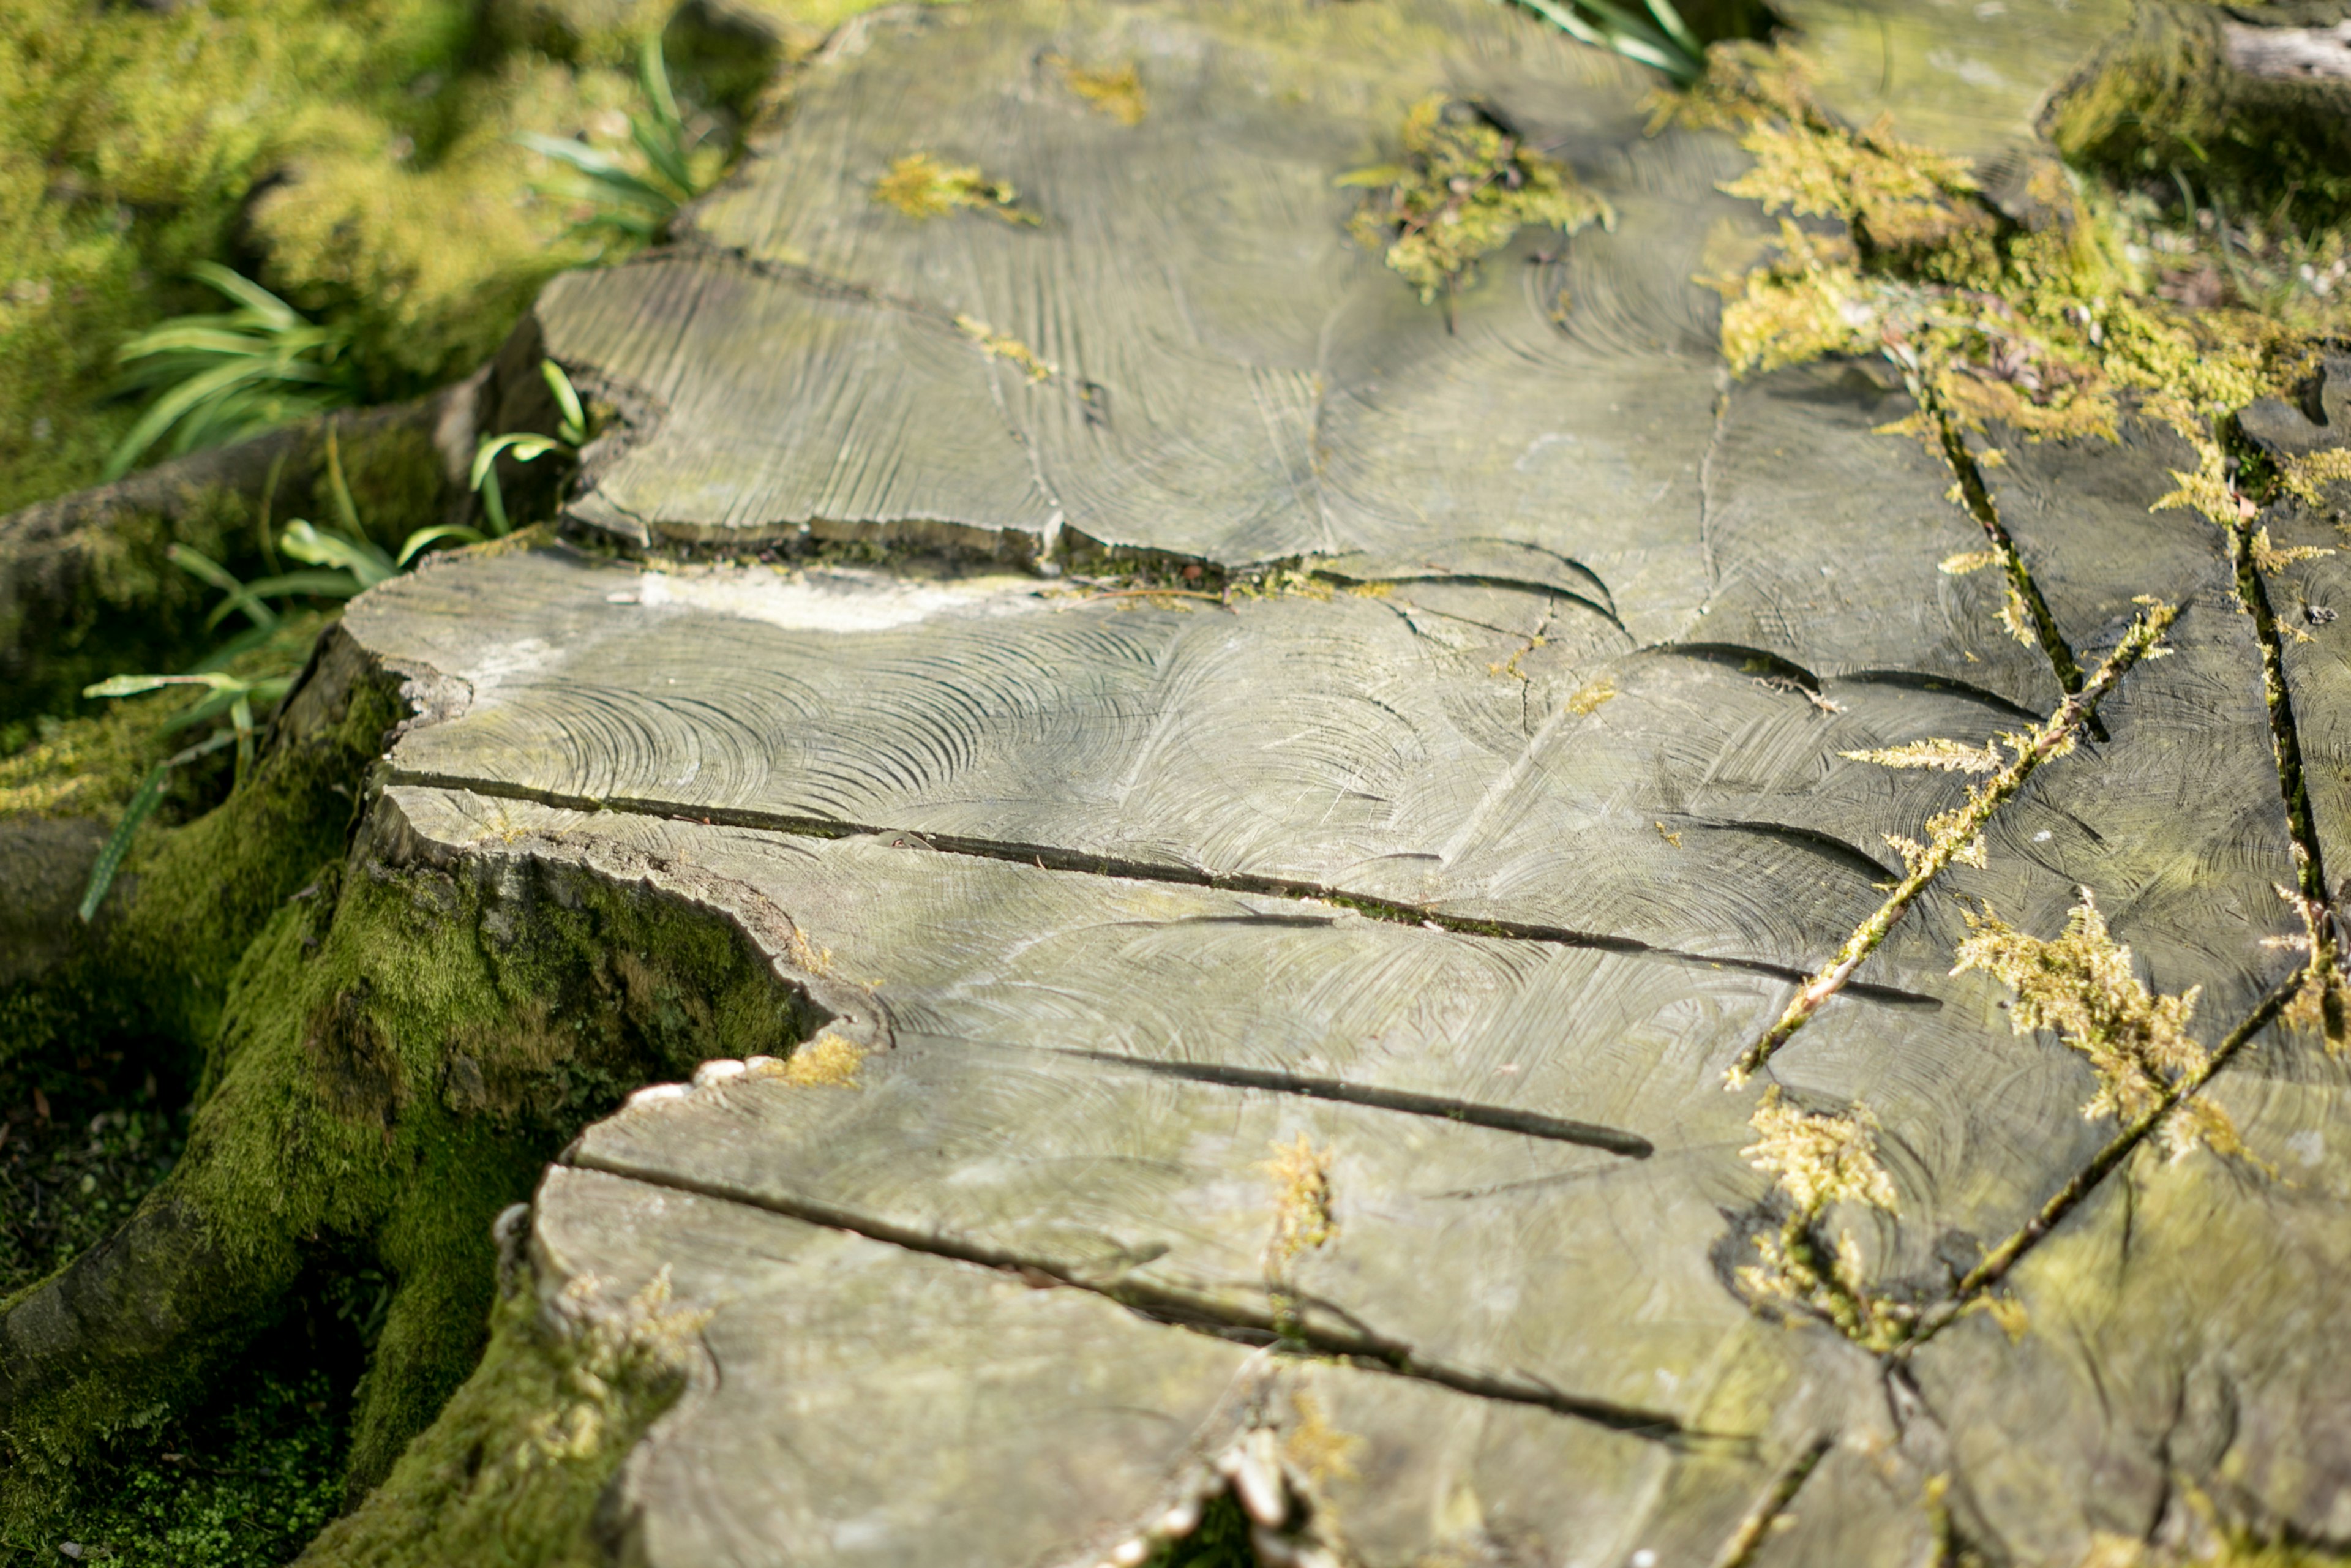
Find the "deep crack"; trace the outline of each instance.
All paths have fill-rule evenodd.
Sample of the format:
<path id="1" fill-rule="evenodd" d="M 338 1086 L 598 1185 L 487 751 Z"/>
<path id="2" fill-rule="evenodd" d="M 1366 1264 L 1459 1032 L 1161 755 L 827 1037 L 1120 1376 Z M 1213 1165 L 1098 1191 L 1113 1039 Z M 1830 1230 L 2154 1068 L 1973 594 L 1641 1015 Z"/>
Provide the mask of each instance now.
<path id="1" fill-rule="evenodd" d="M 1747 1568 L 1818 1467 L 1834 1447 L 1833 1437 L 1818 1436 L 1785 1466 L 1719 1552 L 1712 1568 Z"/>
<path id="2" fill-rule="evenodd" d="M 1999 558 L 2011 591 L 2024 605 L 2038 641 L 2063 690 L 2070 695 L 2081 690 L 2085 676 L 2075 654 L 2058 628 L 2043 592 L 2002 520 L 1977 463 L 1950 416 L 1939 408 L 1934 411 L 1943 455 L 1956 476 L 1964 503 L 1982 528 Z M 2090 720 L 2090 733 L 2100 741 L 2110 738 L 2094 713 Z"/>
<path id="3" fill-rule="evenodd" d="M 1339 1358 L 1362 1368 L 1430 1383 L 1472 1396 L 1539 1407 L 1639 1438 L 1682 1449 L 1740 1446 L 1751 1440 L 1742 1436 L 1692 1429 L 1670 1415 L 1562 1391 L 1527 1373 L 1498 1375 L 1417 1358 L 1409 1349 L 1355 1323 L 1330 1303 L 1298 1298 L 1253 1312 L 1224 1300 L 1124 1276 L 1088 1278 L 1054 1263 L 977 1241 L 930 1233 L 804 1198 L 748 1192 L 728 1185 L 639 1166 L 575 1149 L 566 1158 L 571 1166 L 749 1207 L 938 1257 L 1088 1291 L 1168 1325 L 1261 1346 L 1285 1347 L 1308 1355 Z M 1301 1307 L 1324 1307 L 1345 1322 L 1343 1328 L 1324 1324 L 1322 1313 L 1301 1313 Z"/>
<path id="4" fill-rule="evenodd" d="M 748 809 L 578 795 L 494 780 L 401 768 L 394 763 L 383 774 L 383 784 L 460 791 L 587 813 L 614 811 L 684 822 L 744 828 L 820 839 L 896 835 L 905 842 L 933 851 L 1034 866 L 1041 870 L 1204 888 L 1334 905 L 1384 923 L 1444 930 L 1454 934 L 1533 942 L 1715 969 L 1730 969 L 1797 983 L 1810 977 L 1797 967 L 1756 958 L 1709 955 L 1653 945 L 1640 939 L 1530 922 L 1456 915 L 1336 888 L 1290 880 L 1086 853 L 1042 844 L 1004 842 Z M 1887 986 L 1855 983 L 1839 987 L 1846 995 L 1886 1005 L 1939 1009 L 1939 998 Z"/>
<path id="5" fill-rule="evenodd" d="M 2028 736 L 2011 740 L 2017 755 L 1982 787 L 1970 786 L 1965 804 L 1929 821 L 1930 843 L 1906 851 L 1911 870 L 1876 911 L 1856 928 L 1834 959 L 1808 979 L 1779 1019 L 1743 1052 L 1726 1075 L 1726 1086 L 1736 1090 L 1807 1024 L 1822 1006 L 1850 985 L 1852 976 L 1953 860 L 1963 855 L 1999 809 L 2021 791 L 2041 765 L 2070 751 L 2077 730 L 2095 721 L 2096 704 L 2156 644 L 2179 613 L 2174 605 L 2150 604 L 2095 674 Z"/>
<path id="6" fill-rule="evenodd" d="M 2323 848 L 2311 803 L 2291 688 L 2284 671 L 2283 643 L 2265 580 L 2254 558 L 2250 522 L 2226 529 L 2239 603 L 2251 616 L 2262 654 L 2262 677 L 2274 761 L 2293 843 L 2301 910 L 2307 926 L 2308 973 L 2320 978 L 2318 991 L 2325 1037 L 2331 1044 L 2344 1040 L 2346 1031 L 2342 992 L 2327 981 L 2340 962 L 2335 915 L 2324 865 Z"/>
<path id="7" fill-rule="evenodd" d="M 2285 1007 L 2301 982 L 2299 970 L 2270 991 L 2219 1044 L 2200 1069 L 2167 1087 L 2153 1109 L 2117 1134 L 2021 1228 L 1990 1251 L 1957 1285 L 1950 1299 L 1922 1319 L 1917 1330 L 1893 1354 L 1905 1357 L 1965 1312 L 1976 1299 L 2000 1283 L 2023 1257 L 2095 1190 L 2163 1122 L 2179 1104 L 2208 1085 Z"/>

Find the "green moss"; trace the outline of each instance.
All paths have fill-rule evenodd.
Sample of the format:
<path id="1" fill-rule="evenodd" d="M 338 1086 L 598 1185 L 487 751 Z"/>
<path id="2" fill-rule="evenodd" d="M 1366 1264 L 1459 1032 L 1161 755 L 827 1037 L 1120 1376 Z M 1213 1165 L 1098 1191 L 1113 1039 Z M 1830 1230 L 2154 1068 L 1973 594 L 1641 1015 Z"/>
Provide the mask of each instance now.
<path id="1" fill-rule="evenodd" d="M 346 1404 L 327 1369 L 264 1364 L 251 1369 L 251 1382 L 232 1400 L 168 1425 L 116 1470 L 105 1493 L 51 1513 L 0 1537 L 0 1549 L 16 1546 L 32 1562 L 66 1562 L 62 1548 L 70 1542 L 84 1560 L 120 1568 L 245 1568 L 287 1562 L 335 1515 L 341 1499 L 340 1463 Z"/>
<path id="2" fill-rule="evenodd" d="M 217 304 L 186 275 L 199 258 L 235 264 L 298 305 L 350 324 L 372 400 L 392 400 L 473 368 L 494 348 L 544 279 L 596 256 L 595 243 L 571 235 L 569 204 L 538 192 L 550 167 L 510 140 L 524 130 L 625 149 L 635 89 L 626 68 L 642 29 L 664 25 L 675 0 L 559 0 L 483 6 L 471 0 L 218 0 L 176 6 L 90 5 L 80 0 L 21 0 L 0 14 L 0 512 L 90 484 L 137 411 L 107 399 L 118 344 L 162 318 Z M 723 93 L 702 127 L 725 146 L 738 113 L 768 80 L 778 52 L 757 30 L 684 29 L 682 89 Z M 775 4 L 779 24 L 806 12 L 805 37 L 860 5 Z"/>
<path id="3" fill-rule="evenodd" d="M 13 968 L 0 986 L 0 1061 L 61 1051 L 84 1057 L 132 1040 L 160 1071 L 182 1075 L 215 1021 L 231 970 L 269 913 L 340 849 L 352 810 L 354 782 L 396 716 L 393 698 L 380 690 L 350 704 L 321 729 L 286 737 L 245 789 L 231 793 L 233 763 L 227 752 L 173 772 L 162 805 L 141 833 L 94 929 L 80 928 L 67 905 L 43 916 L 67 925 L 52 960 Z M 0 822 L 47 818 L 90 820 L 109 831 L 146 768 L 191 737 L 164 727 L 188 699 L 161 693 L 63 723 L 43 721 L 44 738 L 0 762 Z M 298 669 L 326 617 L 289 617 L 277 636 L 230 663 L 241 674 Z"/>
<path id="4" fill-rule="evenodd" d="M 1190 1535 L 1161 1544 L 1149 1559 L 1144 1568 L 1255 1568 L 1259 1561 L 1250 1544 L 1250 1523 L 1237 1501 L 1228 1493 L 1220 1493 L 1205 1503 L 1198 1523 Z"/>
<path id="5" fill-rule="evenodd" d="M 231 992 L 179 1187 L 214 1220 L 221 1243 L 262 1263 L 290 1239 L 322 1233 L 367 1238 L 398 1284 L 355 1421 L 352 1474 L 363 1483 L 380 1476 L 471 1365 L 489 1302 L 489 1225 L 499 1208 L 528 1195 L 541 1166 L 580 1129 L 641 1082 L 682 1074 L 707 1055 L 784 1053 L 800 1032 L 799 1018 L 730 930 L 624 900 L 579 876 L 519 887 L 460 883 L 432 870 L 392 871 L 372 864 L 279 915 L 246 960 Z"/>
<path id="6" fill-rule="evenodd" d="M 204 1042 L 186 1153 L 111 1244 L 75 1262 L 71 1281 L 25 1294 L 11 1312 L 65 1341 L 40 1366 L 17 1371 L 1 1417 L 17 1458 L 6 1503 L 61 1481 L 118 1434 L 193 1393 L 269 1313 L 321 1248 L 380 1267 L 394 1287 L 353 1416 L 350 1472 L 355 1492 L 378 1479 L 475 1364 L 491 1297 L 490 1223 L 574 1134 L 643 1081 L 680 1076 L 709 1055 L 786 1054 L 816 1021 L 734 929 L 653 894 L 618 891 L 585 873 L 521 861 L 454 875 L 427 866 L 385 864 L 365 844 L 345 862 L 340 813 L 320 808 L 358 776 L 394 713 L 381 682 L 354 679 L 311 743 L 281 747 L 255 784 L 145 854 L 107 959 L 147 978 L 148 1011 L 181 1038 Z"/>
<path id="7" fill-rule="evenodd" d="M 2332 223 L 2351 216 L 2351 90 L 2318 71 L 2270 78 L 2248 75 L 2231 65 L 2226 29 L 2241 19 L 2262 25 L 2330 27 L 2340 11 L 2283 6 L 2232 11 L 2202 4 L 2155 0 L 2135 7 L 2131 26 L 2122 30 L 2049 102 L 2039 127 L 2070 160 L 2126 181 L 2180 170 L 2237 210 L 2268 212 L 2288 198 L 2310 219 Z"/>
<path id="8" fill-rule="evenodd" d="M 1734 130 L 1758 163 L 1726 190 L 1792 216 L 1836 220 L 1844 232 L 1822 235 L 1784 222 L 1779 246 L 1752 270 L 1718 282 L 1726 298 L 1722 340 L 1736 370 L 1768 369 L 1831 353 L 1883 354 L 1903 367 L 1925 412 L 1907 428 L 1938 442 L 1945 418 L 1970 431 L 2002 425 L 2027 440 L 2115 434 L 2126 394 L 2191 435 L 2261 394 L 2284 390 L 2301 371 L 2312 348 L 2306 334 L 2255 310 L 2185 309 L 2150 294 L 2127 218 L 2114 195 L 2048 162 L 2032 171 L 2005 212 L 1985 200 L 1967 162 L 1898 141 L 1885 123 L 1856 131 L 1835 121 L 1813 99 L 1807 68 L 1790 49 L 1719 47 L 1706 85 L 1667 112 Z"/>
<path id="9" fill-rule="evenodd" d="M 669 1309 L 663 1281 L 618 1309 L 599 1309 L 579 1293 L 543 1302 L 527 1284 L 500 1299 L 481 1362 L 427 1433 L 400 1458 L 382 1487 L 319 1537 L 301 1561 L 325 1568 L 475 1563 L 538 1568 L 605 1563 L 590 1531 L 601 1496 L 623 1456 L 683 1389 L 686 1359 L 698 1317 Z"/>
<path id="10" fill-rule="evenodd" d="M 210 638 L 201 626 L 215 593 L 170 562 L 165 551 L 178 542 L 217 560 L 249 561 L 257 557 L 252 509 L 242 497 L 213 487 L 189 496 L 168 515 L 158 509 L 122 510 L 80 538 L 79 559 L 62 594 L 27 585 L 0 600 L 0 740 L 30 738 L 27 728 L 4 732 L 40 716 L 62 717 L 76 712 L 80 688 L 116 672 L 182 668 Z M 0 378 L 0 400 L 16 384 L 9 378 Z"/>
<path id="11" fill-rule="evenodd" d="M 139 1065 L 116 1052 L 15 1061 L 0 1071 L 0 1094 L 9 1135 L 0 1149 L 0 1301 L 7 1300 L 104 1238 L 169 1173 L 185 1139 L 185 1118 L 169 1107 L 175 1102 L 144 1087 Z"/>
<path id="12" fill-rule="evenodd" d="M 125 700 L 82 718 L 68 721 L 44 716 L 10 725 L 2 739 L 16 739 L 16 747 L 0 747 L 0 817 L 110 817 L 120 811 L 160 749 L 159 726 L 185 700 L 173 694 L 160 694 Z"/>

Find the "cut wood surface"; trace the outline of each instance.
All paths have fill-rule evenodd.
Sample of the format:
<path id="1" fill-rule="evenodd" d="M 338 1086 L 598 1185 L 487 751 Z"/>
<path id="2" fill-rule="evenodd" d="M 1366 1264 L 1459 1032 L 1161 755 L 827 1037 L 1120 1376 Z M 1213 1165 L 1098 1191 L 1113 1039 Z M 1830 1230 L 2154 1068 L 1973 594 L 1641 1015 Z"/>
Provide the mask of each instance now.
<path id="1" fill-rule="evenodd" d="M 690 1391 L 626 1460 L 607 1519 L 632 1563 L 1130 1564 L 1228 1484 L 1259 1521 L 1265 1551 L 1342 1563 L 2080 1563 L 2101 1533 L 2141 1537 L 2182 1485 L 2308 1534 L 2351 1533 L 2351 1373 L 2332 1348 L 2328 1293 L 2346 1264 L 2344 1072 L 2315 1039 L 2270 1025 L 2305 925 L 2287 897 L 2314 852 L 2351 871 L 2339 743 L 2296 805 L 2263 663 L 2279 640 L 2213 526 L 2157 503 L 2194 455 L 2136 417 L 2118 444 L 2012 441 L 1972 511 L 1938 454 L 1882 428 L 1911 411 L 1896 377 L 1852 362 L 1729 380 L 1715 355 L 1708 258 L 1752 246 L 1758 214 L 1716 192 L 1741 155 L 1712 134 L 1645 136 L 1635 73 L 1503 8 L 996 4 L 857 24 L 815 65 L 793 111 L 664 252 L 550 288 L 536 322 L 549 352 L 630 415 L 588 458 L 575 543 L 441 559 L 353 604 L 343 632 L 419 703 L 380 771 L 364 852 L 521 891 L 556 865 L 733 923 L 831 1022 L 787 1062 L 717 1061 L 591 1126 L 545 1179 L 529 1226 L 541 1288 L 629 1301 L 658 1280 L 706 1317 Z M 2195 1039 L 2239 1045 L 2210 1086 L 2255 1158 L 2125 1156 L 2081 1052 L 2011 1026 L 2008 987 L 1954 963 L 1974 915 L 2053 939 L 2089 898 L 2152 993 L 2194 996 Z M 1479 99 L 1609 199 L 1614 228 L 1522 235 L 1454 299 L 1431 303 L 1345 237 L 1349 171 L 1391 160 L 1406 109 L 1433 92 Z M 1893 1197 L 1834 1209 L 1865 1294 L 1918 1330 L 1876 1344 L 1757 1283 L 1789 1209 L 1752 1148 L 1764 1088 L 1807 1113 L 1865 1116 Z M 2169 629 L 1745 1088 L 1725 1074 L 1904 880 L 1905 850 L 2055 715 L 2156 604 L 2179 608 Z M 2300 618 L 2280 665 L 2294 711 L 2335 735 L 2351 623 L 2319 615 L 2342 568 L 2327 557 L 2271 584 Z M 894 160 L 922 152 L 1012 185 L 1021 223 L 981 207 L 918 221 L 872 198 Z M 2011 632 L 1989 519 L 2047 604 L 2052 637 Z M 1196 578 L 1295 562 L 1243 592 L 1138 585 L 1103 550 Z M 1145 107 L 1132 124 L 1074 90 L 1072 71 L 1136 68 Z M 2096 31 L 2069 7 L 2031 7 L 2030 37 Z M 1950 768 L 1889 766 L 1932 740 Z"/>

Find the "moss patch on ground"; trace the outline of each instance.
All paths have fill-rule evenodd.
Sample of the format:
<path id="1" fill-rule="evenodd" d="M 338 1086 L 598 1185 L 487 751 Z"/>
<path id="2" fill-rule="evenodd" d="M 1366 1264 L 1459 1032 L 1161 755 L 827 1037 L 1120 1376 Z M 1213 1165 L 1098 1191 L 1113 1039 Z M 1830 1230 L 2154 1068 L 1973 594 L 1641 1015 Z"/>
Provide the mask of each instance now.
<path id="1" fill-rule="evenodd" d="M 106 1490 L 0 1533 L 0 1563 L 103 1563 L 110 1568 L 256 1568 L 291 1562 L 340 1510 L 343 1497 L 342 1469 L 350 1403 L 348 1388 L 329 1367 L 311 1359 L 317 1349 L 299 1321 L 280 1354 L 239 1367 L 235 1396 L 170 1420 L 127 1446 L 111 1468 Z"/>
<path id="2" fill-rule="evenodd" d="M 140 1568 L 225 1568 L 289 1561 L 341 1505 L 350 1399 L 373 1302 L 364 1275 L 319 1279 L 254 1354 L 222 1379 L 224 1398 L 120 1434 L 108 1448 L 105 1486 L 89 1488 L 80 1502 L 22 1514 L 0 1532 L 0 1564 L 59 1563 L 67 1543 L 82 1548 L 82 1560 Z M 118 1040 L 88 1051 L 16 1056 L 0 1068 L 0 1301 L 8 1300 L 107 1238 L 172 1170 L 185 1144 L 189 1122 L 186 1082 L 151 1065 L 155 1053 Z"/>
<path id="3" fill-rule="evenodd" d="M 674 0 L 474 4 L 474 0 L 208 0 L 208 4 L 91 5 L 81 0 L 23 0 L 0 13 L 0 351 L 12 371 L 0 385 L 0 512 L 90 484 L 137 410 L 107 399 L 117 346 L 165 316 L 217 308 L 216 297 L 186 278 L 192 262 L 218 260 L 258 278 L 301 308 L 349 325 L 370 401 L 393 400 L 468 371 L 490 353 L 548 277 L 597 258 L 605 241 L 571 231 L 581 211 L 538 188 L 555 173 L 549 161 L 514 143 L 517 131 L 574 137 L 627 155 L 635 39 L 670 16 Z M 685 92 L 718 92 L 694 129 L 726 145 L 736 112 L 772 72 L 772 44 L 747 32 L 723 41 L 682 40 Z"/>

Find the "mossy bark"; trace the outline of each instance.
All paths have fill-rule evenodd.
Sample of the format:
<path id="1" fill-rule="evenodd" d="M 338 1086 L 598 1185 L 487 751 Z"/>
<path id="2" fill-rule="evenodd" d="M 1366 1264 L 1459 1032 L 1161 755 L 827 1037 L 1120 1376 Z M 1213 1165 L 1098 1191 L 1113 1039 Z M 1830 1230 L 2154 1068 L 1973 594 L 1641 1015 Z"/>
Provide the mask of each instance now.
<path id="1" fill-rule="evenodd" d="M 2338 0 L 2304 0 L 2252 9 L 2212 6 L 2188 0 L 2142 0 L 2129 27 L 2111 40 L 2050 99 L 2039 127 L 2070 159 L 2129 175 L 2166 177 L 2176 168 L 2197 187 L 2262 216 L 2291 196 L 2294 214 L 2304 223 L 2338 218 L 2351 206 L 2351 8 Z"/>
<path id="2" fill-rule="evenodd" d="M 198 1390 L 224 1358 L 266 1324 L 308 1261 L 358 1257 L 387 1272 L 396 1287 L 358 1404 L 349 1472 L 354 1498 L 381 1478 L 475 1364 L 492 1293 L 490 1223 L 576 1131 L 650 1076 L 674 1075 L 716 1049 L 737 1054 L 787 1050 L 817 1018 L 732 931 L 709 914 L 561 874 L 486 883 L 402 862 L 400 849 L 362 832 L 346 858 L 344 840 L 367 766 L 402 715 L 395 674 L 366 661 L 340 632 L 329 635 L 256 779 L 213 814 L 171 834 L 134 869 L 98 949 L 48 979 L 87 999 L 128 988 L 133 1012 L 161 1033 L 199 1043 L 198 1106 L 183 1161 L 114 1238 L 10 1302 L 0 1321 L 0 1437 L 10 1457 L 0 1508 L 19 1508 L 66 1481 L 114 1436 Z"/>
<path id="3" fill-rule="evenodd" d="M 644 1293 L 616 1312 L 541 1290 L 535 1271 L 517 1259 L 503 1279 L 485 1354 L 435 1425 L 400 1458 L 385 1484 L 320 1537 L 299 1561 L 323 1568 L 444 1563 L 496 1563 L 516 1567 L 607 1563 L 598 1541 L 599 1509 L 611 1477 L 632 1447 L 684 1388 L 695 1316 L 666 1310 L 660 1291 Z"/>
<path id="4" fill-rule="evenodd" d="M 171 562 L 171 548 L 185 546 L 248 577 L 263 569 L 265 520 L 273 530 L 292 517 L 334 518 L 326 467 L 328 417 L 282 428 L 251 441 L 171 461 L 113 484 L 28 507 L 0 517 L 0 727 L 35 716 L 68 713 L 82 686 L 117 673 L 181 669 L 219 636 L 204 624 L 217 592 Z M 464 517 L 473 500 L 465 484 L 482 398 L 495 392 L 483 376 L 425 399 L 331 417 L 343 465 L 362 521 L 393 549 L 414 528 Z"/>

